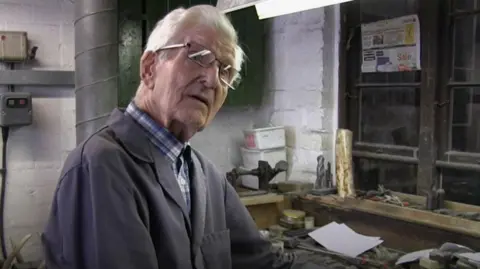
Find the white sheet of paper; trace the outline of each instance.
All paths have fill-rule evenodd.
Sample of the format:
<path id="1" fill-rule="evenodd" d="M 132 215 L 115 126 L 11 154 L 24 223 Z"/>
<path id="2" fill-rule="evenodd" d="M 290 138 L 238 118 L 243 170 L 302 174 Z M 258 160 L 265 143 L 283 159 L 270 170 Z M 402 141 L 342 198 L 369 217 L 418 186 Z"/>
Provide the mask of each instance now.
<path id="1" fill-rule="evenodd" d="M 466 253 L 458 254 L 458 256 L 461 256 L 467 258 L 472 261 L 478 263 L 480 263 L 480 253 L 478 252 L 476 253 Z"/>
<path id="2" fill-rule="evenodd" d="M 333 222 L 328 224 L 309 233 L 309 236 L 317 242 L 329 250 L 343 254 L 350 257 L 355 257 L 379 245 L 384 241 L 377 237 L 365 236 L 355 232 L 346 225 Z"/>
<path id="3" fill-rule="evenodd" d="M 419 260 L 420 258 L 427 257 L 429 256 L 430 252 L 431 252 L 435 249 L 426 249 L 424 250 L 417 251 L 409 253 L 408 253 L 402 256 L 397 260 L 396 265 L 412 262 Z"/>
<path id="4" fill-rule="evenodd" d="M 341 223 L 343 224 L 337 224 L 345 227 L 346 231 L 348 230 L 349 233 L 352 233 L 358 236 L 361 236 L 367 238 L 375 239 L 379 240 L 381 239 L 380 237 L 368 236 L 362 235 L 357 233 L 346 225 L 347 224 Z M 335 221 L 334 223 L 336 223 Z"/>

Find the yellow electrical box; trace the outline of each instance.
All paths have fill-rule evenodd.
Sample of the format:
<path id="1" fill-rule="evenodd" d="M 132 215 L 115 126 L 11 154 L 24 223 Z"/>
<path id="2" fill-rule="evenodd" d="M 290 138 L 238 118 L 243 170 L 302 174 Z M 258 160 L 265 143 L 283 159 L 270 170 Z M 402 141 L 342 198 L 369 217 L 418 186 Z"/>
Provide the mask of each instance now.
<path id="1" fill-rule="evenodd" d="M 0 62 L 16 62 L 23 61 L 27 60 L 28 54 L 28 41 L 26 32 L 12 31 L 0 31 Z"/>

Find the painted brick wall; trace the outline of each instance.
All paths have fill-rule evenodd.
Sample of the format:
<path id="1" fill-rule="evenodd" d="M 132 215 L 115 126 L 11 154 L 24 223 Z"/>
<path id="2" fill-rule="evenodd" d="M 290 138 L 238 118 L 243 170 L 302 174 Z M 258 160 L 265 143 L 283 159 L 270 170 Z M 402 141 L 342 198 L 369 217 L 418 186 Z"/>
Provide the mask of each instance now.
<path id="1" fill-rule="evenodd" d="M 195 137 L 193 144 L 214 161 L 222 170 L 226 171 L 241 164 L 241 160 L 239 147 L 242 143 L 242 130 L 254 126 L 283 125 L 287 126 L 287 146 L 291 180 L 315 181 L 316 159 L 318 155 L 324 155 L 329 162 L 334 160 L 332 148 L 334 135 L 337 125 L 336 106 L 337 102 L 338 68 L 338 40 L 339 20 L 338 7 L 333 8 L 318 9 L 282 16 L 268 20 L 267 41 L 267 81 L 265 102 L 261 108 L 252 108 L 240 110 L 228 109 L 221 111 L 210 127 Z"/>
<path id="2" fill-rule="evenodd" d="M 75 147 L 75 132 L 74 127 L 75 113 L 74 88 L 26 87 L 16 87 L 15 91 L 25 91 L 33 93 L 33 117 L 34 123 L 30 126 L 12 129 L 9 139 L 7 159 L 8 175 L 8 181 L 6 197 L 6 229 L 7 235 L 18 242 L 25 234 L 32 233 L 33 237 L 27 245 L 23 253 L 28 259 L 40 259 L 42 255 L 38 233 L 42 232 L 52 197 L 58 178 L 59 170 L 68 151 Z M 39 47 L 36 61 L 30 64 L 18 64 L 16 69 L 73 70 L 74 66 L 73 25 L 73 3 L 68 0 L 0 0 L 0 30 L 19 31 L 27 31 L 31 45 Z"/>

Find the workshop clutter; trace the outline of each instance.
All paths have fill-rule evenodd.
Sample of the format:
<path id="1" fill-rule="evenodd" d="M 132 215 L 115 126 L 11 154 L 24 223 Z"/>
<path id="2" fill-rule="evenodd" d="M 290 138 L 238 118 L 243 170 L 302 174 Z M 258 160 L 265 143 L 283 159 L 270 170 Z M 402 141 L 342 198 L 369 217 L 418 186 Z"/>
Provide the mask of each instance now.
<path id="1" fill-rule="evenodd" d="M 396 265 L 406 266 L 418 263 L 420 268 L 429 269 L 445 269 L 449 268 L 454 269 L 475 269 L 480 268 L 480 253 L 474 250 L 464 246 L 449 242 L 446 242 L 436 249 L 429 249 L 421 250 L 405 254 L 397 260 Z"/>
<path id="2" fill-rule="evenodd" d="M 272 249 L 277 252 L 284 254 L 295 254 L 299 259 L 305 252 L 309 253 L 308 258 L 312 263 L 322 265 L 328 268 L 380 268 L 384 269 L 395 268 L 395 262 L 405 253 L 382 246 L 383 240 L 379 237 L 362 235 L 349 228 L 346 224 L 333 222 L 321 227 L 303 227 L 299 224 L 308 218 L 304 212 L 297 210 L 285 210 L 282 217 L 284 220 L 278 225 L 271 226 L 268 231 L 261 234 L 272 242 Z"/>
<path id="3" fill-rule="evenodd" d="M 275 127 L 270 127 L 244 130 L 244 145 L 240 148 L 243 164 L 240 168 L 247 170 L 251 170 L 258 167 L 258 160 L 267 161 L 272 166 L 281 161 L 287 161 L 286 145 L 285 140 L 285 128 L 282 126 L 277 126 Z M 243 186 L 254 189 L 258 189 L 259 185 L 257 177 L 249 175 L 244 175 L 241 180 Z M 272 181 L 272 183 L 285 181 L 287 178 L 287 173 L 279 173 Z"/>

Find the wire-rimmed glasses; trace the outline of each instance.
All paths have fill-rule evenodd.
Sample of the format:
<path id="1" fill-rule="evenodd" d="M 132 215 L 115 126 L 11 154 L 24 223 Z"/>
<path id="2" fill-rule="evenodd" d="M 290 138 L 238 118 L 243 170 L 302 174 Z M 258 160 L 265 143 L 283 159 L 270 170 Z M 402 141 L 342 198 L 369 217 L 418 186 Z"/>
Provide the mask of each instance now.
<path id="1" fill-rule="evenodd" d="M 169 45 L 159 48 L 156 52 L 164 50 L 179 48 L 188 48 L 188 53 L 187 57 L 192 61 L 197 64 L 205 68 L 210 67 L 213 63 L 217 61 L 219 63 L 218 74 L 220 81 L 224 83 L 229 89 L 235 90 L 235 88 L 230 82 L 236 75 L 238 71 L 234 69 L 231 65 L 220 62 L 212 51 L 198 44 L 192 42 L 192 43 L 179 44 L 175 44 Z"/>

